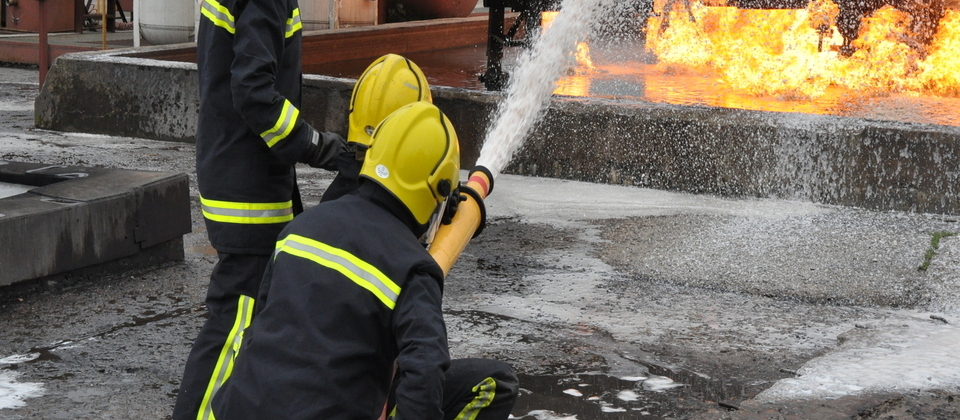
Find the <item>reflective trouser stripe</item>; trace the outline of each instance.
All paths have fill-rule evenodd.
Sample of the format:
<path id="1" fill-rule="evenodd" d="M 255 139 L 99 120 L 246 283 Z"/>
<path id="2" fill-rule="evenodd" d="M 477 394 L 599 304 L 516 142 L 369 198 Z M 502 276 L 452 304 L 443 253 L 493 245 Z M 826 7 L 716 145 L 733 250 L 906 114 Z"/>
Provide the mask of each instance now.
<path id="1" fill-rule="evenodd" d="M 278 241 L 276 253 L 284 252 L 296 256 L 307 259 L 325 267 L 336 270 L 361 287 L 371 292 L 385 305 L 390 309 L 394 309 L 401 288 L 375 267 L 348 252 L 302 236 L 291 234 Z"/>
<path id="2" fill-rule="evenodd" d="M 205 393 L 197 416 L 197 420 L 215 420 L 211 404 L 213 398 L 223 383 L 232 373 L 235 359 L 240 349 L 244 331 L 250 325 L 253 315 L 254 299 L 248 296 L 240 295 L 238 304 L 236 320 L 225 342 Z"/>
<path id="3" fill-rule="evenodd" d="M 302 24 L 299 7 L 293 10 L 291 19 L 287 19 L 286 26 L 285 37 L 289 38 L 295 35 L 297 31 L 302 30 Z"/>
<path id="4" fill-rule="evenodd" d="M 212 221 L 241 224 L 266 224 L 288 222 L 294 218 L 292 201 L 273 203 L 249 203 L 222 201 L 206 199 L 200 196 L 203 216 Z"/>
<path id="5" fill-rule="evenodd" d="M 299 115 L 299 111 L 289 100 L 285 99 L 280 114 L 274 126 L 260 134 L 260 135 L 266 143 L 268 147 L 272 147 L 277 143 L 287 137 L 292 131 L 296 124 Z"/>
<path id="6" fill-rule="evenodd" d="M 228 9 L 215 0 L 204 0 L 201 6 L 201 14 L 208 18 L 215 25 L 224 28 L 231 34 L 235 34 L 236 30 L 235 25 L 235 19 Z"/>
<path id="7" fill-rule="evenodd" d="M 488 407 L 492 402 L 496 393 L 496 381 L 492 378 L 488 377 L 471 390 L 478 394 L 470 403 L 469 402 L 454 420 L 475 420 L 480 411 L 484 408 Z"/>

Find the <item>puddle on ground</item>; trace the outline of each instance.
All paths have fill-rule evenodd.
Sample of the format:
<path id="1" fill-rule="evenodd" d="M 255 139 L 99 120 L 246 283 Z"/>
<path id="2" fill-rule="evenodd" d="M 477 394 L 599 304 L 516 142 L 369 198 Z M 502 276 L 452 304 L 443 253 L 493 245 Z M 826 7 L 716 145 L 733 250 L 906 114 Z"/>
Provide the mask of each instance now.
<path id="1" fill-rule="evenodd" d="M 665 417 L 681 417 L 686 414 L 694 414 L 694 410 L 683 408 L 678 402 L 691 394 L 691 387 L 687 384 L 678 383 L 669 378 L 655 375 L 618 378 L 602 374 L 582 374 L 565 376 L 549 375 L 534 376 L 519 374 L 521 393 L 513 410 L 512 418 L 526 420 L 586 420 L 657 419 Z"/>

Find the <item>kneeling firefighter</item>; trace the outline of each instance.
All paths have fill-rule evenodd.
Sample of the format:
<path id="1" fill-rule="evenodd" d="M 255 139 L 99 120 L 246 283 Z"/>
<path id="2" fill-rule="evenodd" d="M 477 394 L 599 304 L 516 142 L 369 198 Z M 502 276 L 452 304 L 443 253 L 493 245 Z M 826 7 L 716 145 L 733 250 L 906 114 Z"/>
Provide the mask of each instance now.
<path id="1" fill-rule="evenodd" d="M 517 396 L 519 382 L 507 363 L 484 359 L 449 359 L 445 326 L 441 310 L 443 271 L 423 246 L 429 244 L 460 181 L 458 140 L 449 120 L 432 104 L 420 101 L 403 107 L 388 116 L 377 128 L 360 172 L 358 193 L 318 204 L 290 222 L 280 235 L 258 297 L 259 312 L 246 332 L 231 375 L 213 398 L 213 413 L 219 419 L 374 419 L 382 414 L 386 402 L 389 416 L 396 419 L 507 419 Z"/>
<path id="2" fill-rule="evenodd" d="M 328 201 L 347 194 L 355 194 L 358 187 L 358 178 L 366 151 L 372 145 L 374 129 L 387 116 L 402 106 L 418 101 L 433 102 L 428 81 L 419 67 L 412 61 L 396 54 L 388 54 L 379 58 L 369 65 L 359 78 L 353 89 L 348 110 L 348 132 L 347 139 L 348 151 L 339 155 L 337 162 L 338 174 L 325 191 L 320 201 Z"/>

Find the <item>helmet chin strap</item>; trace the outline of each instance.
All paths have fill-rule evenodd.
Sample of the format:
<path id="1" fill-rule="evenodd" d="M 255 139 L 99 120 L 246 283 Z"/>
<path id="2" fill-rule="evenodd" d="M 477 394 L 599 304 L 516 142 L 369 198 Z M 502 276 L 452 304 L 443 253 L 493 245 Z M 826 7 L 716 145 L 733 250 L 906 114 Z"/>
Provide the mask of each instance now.
<path id="1" fill-rule="evenodd" d="M 446 206 L 449 200 L 449 197 L 437 205 L 429 220 L 426 232 L 419 238 L 421 243 L 425 245 L 430 245 L 433 241 L 441 223 Z"/>

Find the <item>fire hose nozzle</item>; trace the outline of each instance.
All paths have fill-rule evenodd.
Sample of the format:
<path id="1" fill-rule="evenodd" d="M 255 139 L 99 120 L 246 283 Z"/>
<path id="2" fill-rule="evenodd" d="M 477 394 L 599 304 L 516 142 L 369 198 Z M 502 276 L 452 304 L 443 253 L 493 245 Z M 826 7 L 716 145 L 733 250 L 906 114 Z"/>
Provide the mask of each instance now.
<path id="1" fill-rule="evenodd" d="M 481 232 L 485 226 L 486 213 L 483 200 L 493 191 L 493 177 L 491 172 L 483 166 L 478 166 L 471 170 L 468 181 L 460 186 L 460 190 L 465 199 L 459 203 L 457 211 L 449 224 L 440 226 L 428 251 L 442 269 L 445 276 L 450 270 L 470 240 Z"/>
<path id="2" fill-rule="evenodd" d="M 494 178 L 491 171 L 487 168 L 483 166 L 477 165 L 470 171 L 470 175 L 468 179 L 467 186 L 471 186 L 472 183 L 476 191 L 482 194 L 482 199 L 492 193 L 494 184 Z"/>

